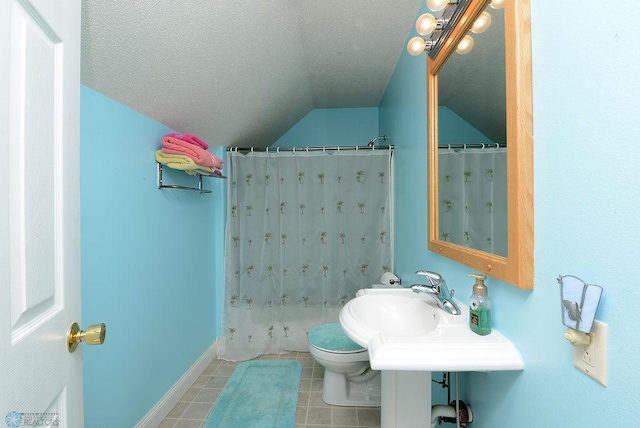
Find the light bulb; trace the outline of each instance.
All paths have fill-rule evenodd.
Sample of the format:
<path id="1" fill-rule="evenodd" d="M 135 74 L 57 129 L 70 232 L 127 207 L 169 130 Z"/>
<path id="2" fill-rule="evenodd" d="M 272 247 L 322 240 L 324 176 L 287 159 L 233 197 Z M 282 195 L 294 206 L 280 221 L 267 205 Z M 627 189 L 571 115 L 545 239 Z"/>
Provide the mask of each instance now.
<path id="1" fill-rule="evenodd" d="M 427 7 L 432 11 L 436 12 L 441 10 L 445 8 L 449 3 L 449 0 L 426 0 Z"/>
<path id="2" fill-rule="evenodd" d="M 435 29 L 437 24 L 437 20 L 432 14 L 425 13 L 418 18 L 416 22 L 416 31 L 420 34 L 424 36 L 431 34 Z"/>
<path id="3" fill-rule="evenodd" d="M 473 47 L 474 43 L 474 39 L 469 35 L 466 35 L 460 42 L 457 47 L 456 52 L 460 54 L 465 54 L 469 52 Z"/>
<path id="4" fill-rule="evenodd" d="M 471 31 L 476 34 L 482 33 L 488 29 L 492 21 L 492 17 L 490 13 L 486 11 L 483 11 L 471 27 Z"/>
<path id="5" fill-rule="evenodd" d="M 490 7 L 494 9 L 503 9 L 504 7 L 504 1 L 506 0 L 492 0 L 490 3 Z"/>
<path id="6" fill-rule="evenodd" d="M 408 42 L 407 49 L 408 53 L 413 56 L 417 56 L 421 54 L 421 53 L 425 51 L 425 40 L 420 37 L 415 36 Z"/>

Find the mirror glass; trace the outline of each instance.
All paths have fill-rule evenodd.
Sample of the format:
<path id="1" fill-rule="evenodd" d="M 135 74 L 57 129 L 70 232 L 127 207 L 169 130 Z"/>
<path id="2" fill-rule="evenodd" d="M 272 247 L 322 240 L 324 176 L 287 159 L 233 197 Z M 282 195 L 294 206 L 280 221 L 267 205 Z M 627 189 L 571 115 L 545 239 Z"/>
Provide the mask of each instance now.
<path id="1" fill-rule="evenodd" d="M 439 172 L 438 181 L 439 239 L 502 256 L 507 258 L 507 230 L 506 95 L 504 37 L 504 9 L 485 8 L 491 17 L 491 24 L 487 30 L 478 34 L 472 34 L 475 43 L 471 51 L 463 55 L 455 53 L 450 56 L 438 74 L 438 158 Z"/>
<path id="2" fill-rule="evenodd" d="M 428 59 L 428 83 L 429 249 L 499 279 L 522 288 L 533 288 L 533 181 L 530 24 L 529 0 L 508 1 L 503 9 L 488 9 L 492 16 L 492 25 L 482 34 L 469 33 L 471 25 L 488 4 L 489 0 L 470 0 L 459 22 L 452 28 L 437 55 Z M 456 46 L 468 32 L 475 41 L 473 49 L 465 55 L 455 53 Z M 491 160 L 487 163 L 477 160 L 474 151 Z M 480 144 L 478 149 L 471 144 Z"/>

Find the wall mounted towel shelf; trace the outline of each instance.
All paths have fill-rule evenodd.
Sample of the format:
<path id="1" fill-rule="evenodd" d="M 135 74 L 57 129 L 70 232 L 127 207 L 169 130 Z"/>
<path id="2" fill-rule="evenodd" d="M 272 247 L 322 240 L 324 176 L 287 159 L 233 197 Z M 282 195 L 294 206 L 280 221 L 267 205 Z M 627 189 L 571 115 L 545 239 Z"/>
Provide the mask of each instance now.
<path id="1" fill-rule="evenodd" d="M 203 176 L 207 177 L 225 179 L 228 177 L 221 175 L 212 175 L 194 174 L 198 179 L 198 187 L 192 187 L 173 184 L 163 184 L 163 169 L 164 165 L 156 161 L 157 165 L 157 183 L 158 189 L 168 188 L 169 189 L 175 189 L 188 190 L 199 191 L 200 194 L 207 193 L 212 193 L 212 191 L 203 188 Z"/>

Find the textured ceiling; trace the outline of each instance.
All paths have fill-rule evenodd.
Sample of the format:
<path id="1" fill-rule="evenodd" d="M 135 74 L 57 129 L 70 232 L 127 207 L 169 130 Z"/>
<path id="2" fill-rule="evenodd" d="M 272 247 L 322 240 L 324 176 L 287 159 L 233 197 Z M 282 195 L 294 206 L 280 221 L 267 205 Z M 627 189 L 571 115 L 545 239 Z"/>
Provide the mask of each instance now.
<path id="1" fill-rule="evenodd" d="M 82 0 L 82 83 L 115 100 L 179 132 L 196 134 L 214 146 L 269 146 L 313 108 L 369 107 L 378 105 L 417 16 L 422 0 L 275 0 L 259 1 L 237 0 L 194 0 L 182 2 L 171 0 Z"/>

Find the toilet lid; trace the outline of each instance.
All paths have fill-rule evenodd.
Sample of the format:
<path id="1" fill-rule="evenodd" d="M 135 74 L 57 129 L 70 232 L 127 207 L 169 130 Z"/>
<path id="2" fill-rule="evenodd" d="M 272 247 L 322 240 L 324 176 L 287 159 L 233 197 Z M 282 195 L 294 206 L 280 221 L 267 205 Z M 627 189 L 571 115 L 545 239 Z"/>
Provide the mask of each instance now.
<path id="1" fill-rule="evenodd" d="M 330 323 L 317 326 L 310 330 L 308 334 L 308 338 L 311 345 L 324 351 L 336 353 L 353 353 L 365 351 L 366 349 L 356 343 L 345 334 L 340 324 L 338 323 Z"/>

